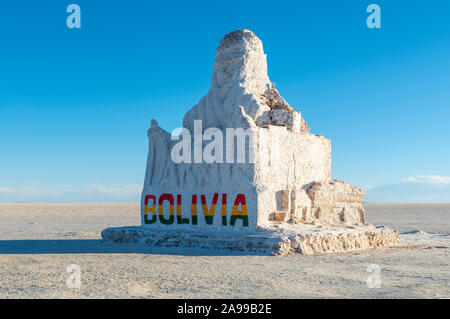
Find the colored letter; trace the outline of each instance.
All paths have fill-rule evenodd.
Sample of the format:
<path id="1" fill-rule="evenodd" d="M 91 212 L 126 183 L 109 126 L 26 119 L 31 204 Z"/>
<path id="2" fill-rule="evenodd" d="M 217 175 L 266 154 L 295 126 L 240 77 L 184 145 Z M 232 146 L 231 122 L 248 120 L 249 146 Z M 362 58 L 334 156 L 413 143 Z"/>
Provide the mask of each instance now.
<path id="1" fill-rule="evenodd" d="M 222 225 L 226 226 L 227 224 L 227 194 L 223 193 L 222 196 L 222 207 L 221 211 L 222 217 Z"/>
<path id="2" fill-rule="evenodd" d="M 189 224 L 189 219 L 187 218 L 182 218 L 181 213 L 181 208 L 182 198 L 181 194 L 178 194 L 177 197 L 177 223 L 180 224 Z"/>
<path id="3" fill-rule="evenodd" d="M 230 225 L 233 226 L 235 225 L 236 219 L 239 219 L 238 218 L 243 220 L 243 226 L 248 227 L 248 217 L 247 210 L 246 199 L 244 194 L 238 194 L 235 201 L 232 211 L 232 215 L 230 221 Z M 238 211 L 239 205 L 241 205 L 241 211 Z"/>
<path id="4" fill-rule="evenodd" d="M 156 213 L 156 196 L 152 195 L 147 195 L 145 196 L 144 205 L 144 223 L 147 224 L 151 224 L 155 223 L 157 218 Z M 153 205 L 150 207 L 149 208 L 148 203 L 150 199 L 153 200 Z M 152 214 L 152 218 L 150 221 L 148 218 L 148 212 L 151 212 Z"/>
<path id="5" fill-rule="evenodd" d="M 191 209 L 192 223 L 193 225 L 197 225 L 197 195 L 192 195 Z"/>
<path id="6" fill-rule="evenodd" d="M 208 211 L 208 207 L 206 203 L 206 199 L 205 195 L 201 195 L 201 198 L 202 208 L 205 218 L 206 224 L 210 225 L 213 224 L 214 214 L 216 206 L 218 199 L 218 193 L 214 193 L 212 203 L 210 208 Z"/>
<path id="7" fill-rule="evenodd" d="M 159 198 L 158 208 L 159 216 L 161 223 L 168 225 L 172 224 L 174 221 L 174 198 L 172 194 L 170 194 L 164 193 L 166 194 L 162 194 Z M 170 215 L 169 219 L 164 218 L 163 203 L 167 199 L 170 203 Z"/>

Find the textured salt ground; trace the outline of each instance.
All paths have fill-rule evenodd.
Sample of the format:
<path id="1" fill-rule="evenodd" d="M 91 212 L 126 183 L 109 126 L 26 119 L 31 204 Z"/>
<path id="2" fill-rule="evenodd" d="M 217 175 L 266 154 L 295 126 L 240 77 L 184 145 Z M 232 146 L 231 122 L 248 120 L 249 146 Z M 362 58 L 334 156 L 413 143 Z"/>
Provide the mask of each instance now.
<path id="1" fill-rule="evenodd" d="M 368 220 L 377 225 L 385 225 L 400 230 L 402 246 L 354 253 L 319 256 L 299 256 L 277 257 L 234 254 L 228 257 L 228 252 L 202 249 L 165 249 L 135 245 L 100 243 L 100 232 L 107 227 L 139 224 L 138 204 L 0 204 L 0 298 L 143 298 L 264 298 L 331 298 L 335 297 L 354 298 L 450 298 L 449 278 L 450 274 L 450 204 L 415 205 L 381 204 L 366 205 Z M 365 270 L 369 264 L 378 264 L 381 269 L 382 286 L 378 289 L 367 289 L 366 281 L 368 274 Z M 82 283 L 80 289 L 68 289 L 65 284 L 68 274 L 65 268 L 70 264 L 80 265 Z"/>

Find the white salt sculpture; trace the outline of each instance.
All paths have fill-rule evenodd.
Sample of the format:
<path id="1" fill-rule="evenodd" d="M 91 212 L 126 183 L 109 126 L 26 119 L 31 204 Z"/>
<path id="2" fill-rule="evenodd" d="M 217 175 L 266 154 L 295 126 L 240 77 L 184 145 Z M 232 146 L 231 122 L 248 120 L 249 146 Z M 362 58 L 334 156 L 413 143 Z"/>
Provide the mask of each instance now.
<path id="1" fill-rule="evenodd" d="M 280 95 L 268 77 L 266 58 L 261 41 L 252 31 L 244 29 L 232 32 L 225 36 L 217 49 L 210 89 L 207 95 L 183 117 L 183 127 L 194 136 L 195 130 L 204 134 L 216 127 L 225 137 L 227 128 L 241 128 L 251 133 L 251 138 L 247 139 L 245 163 L 238 163 L 238 140 L 231 147 L 224 141 L 223 159 L 233 159 L 232 163 L 196 163 L 194 149 L 188 162 L 176 163 L 171 155 L 173 148 L 179 141 L 171 139 L 171 134 L 160 128 L 154 119 L 148 132 L 149 146 L 147 165 L 141 202 L 141 227 L 108 228 L 101 233 L 105 240 L 120 242 L 137 242 L 159 246 L 194 246 L 277 254 L 342 252 L 398 244 L 398 232 L 366 223 L 362 204 L 365 191 L 337 180 L 331 181 L 331 142 L 327 138 L 309 133 L 309 128 L 299 112 L 293 109 Z M 202 141 L 199 146 L 204 148 L 209 141 Z M 199 143 L 192 136 L 189 144 Z M 249 154 L 254 154 L 252 163 Z"/>

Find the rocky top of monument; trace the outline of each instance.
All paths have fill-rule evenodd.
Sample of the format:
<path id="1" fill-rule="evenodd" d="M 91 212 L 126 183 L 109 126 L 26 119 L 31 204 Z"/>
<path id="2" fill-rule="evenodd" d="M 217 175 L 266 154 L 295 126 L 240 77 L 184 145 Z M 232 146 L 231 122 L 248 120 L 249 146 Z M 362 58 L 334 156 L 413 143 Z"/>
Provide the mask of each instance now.
<path id="1" fill-rule="evenodd" d="M 202 120 L 204 129 L 211 127 L 216 127 L 220 129 L 231 128 L 247 128 L 256 126 L 263 127 L 269 125 L 284 126 L 291 130 L 308 133 L 310 129 L 303 119 L 300 112 L 291 107 L 279 93 L 269 78 L 266 57 L 261 40 L 250 30 L 244 29 L 231 32 L 222 39 L 216 52 L 210 90 L 204 98 L 186 114 L 183 120 L 183 126 L 193 131 L 193 120 Z"/>

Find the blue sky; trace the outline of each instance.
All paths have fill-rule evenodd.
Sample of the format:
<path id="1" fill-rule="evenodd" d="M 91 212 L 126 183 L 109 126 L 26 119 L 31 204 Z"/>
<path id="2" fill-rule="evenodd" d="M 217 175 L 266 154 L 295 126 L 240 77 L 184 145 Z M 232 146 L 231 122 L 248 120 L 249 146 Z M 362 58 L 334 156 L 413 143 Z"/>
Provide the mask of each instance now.
<path id="1" fill-rule="evenodd" d="M 391 0 L 305 1 L 151 1 L 18 1 L 2 1 L 0 10 L 0 201 L 138 201 L 139 188 L 144 176 L 147 147 L 146 131 L 155 117 L 162 127 L 170 131 L 180 126 L 184 113 L 208 92 L 216 47 L 223 36 L 236 29 L 249 28 L 261 38 L 268 56 L 269 76 L 285 99 L 303 114 L 313 132 L 332 139 L 333 159 L 333 177 L 367 188 L 402 183 L 444 181 L 442 185 L 450 186 L 450 129 L 450 1 Z M 81 6 L 82 29 L 68 29 L 66 8 L 71 2 Z M 366 8 L 372 2 L 381 6 L 382 29 L 368 29 Z M 450 199 L 447 195 L 433 201 Z"/>

